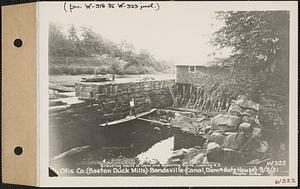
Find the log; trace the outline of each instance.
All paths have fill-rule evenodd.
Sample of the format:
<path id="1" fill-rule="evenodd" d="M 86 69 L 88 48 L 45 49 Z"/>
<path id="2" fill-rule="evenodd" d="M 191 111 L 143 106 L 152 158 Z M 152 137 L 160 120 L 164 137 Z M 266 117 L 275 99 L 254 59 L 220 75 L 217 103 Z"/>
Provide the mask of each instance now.
<path id="1" fill-rule="evenodd" d="M 71 87 L 66 87 L 58 85 L 49 84 L 49 89 L 54 90 L 60 92 L 74 92 L 75 90 L 75 88 Z"/>
<path id="2" fill-rule="evenodd" d="M 62 105 L 64 106 L 59 106 L 51 107 L 49 108 L 49 112 L 50 114 L 64 111 L 71 109 L 71 105 Z"/>
<path id="3" fill-rule="evenodd" d="M 60 106 L 68 104 L 66 103 L 65 103 L 60 100 L 50 100 L 49 103 L 50 108 L 52 106 Z"/>

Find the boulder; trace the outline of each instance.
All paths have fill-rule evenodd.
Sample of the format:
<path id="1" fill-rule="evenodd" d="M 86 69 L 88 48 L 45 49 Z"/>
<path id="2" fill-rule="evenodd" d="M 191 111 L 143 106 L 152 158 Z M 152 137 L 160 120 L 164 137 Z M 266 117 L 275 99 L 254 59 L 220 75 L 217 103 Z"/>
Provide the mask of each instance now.
<path id="1" fill-rule="evenodd" d="M 250 135 L 245 137 L 247 137 L 247 141 L 243 147 L 243 148 L 239 150 L 242 151 L 248 154 L 250 156 L 247 158 L 253 159 L 253 157 L 251 157 L 251 153 L 256 149 L 259 148 L 260 144 L 260 141 L 258 140 L 259 139 L 251 136 L 253 134 L 251 133 L 245 133 L 246 135 Z"/>
<path id="2" fill-rule="evenodd" d="M 249 153 L 248 156 L 249 160 L 257 159 L 261 160 L 267 157 L 268 157 L 270 151 L 270 147 L 268 143 L 266 141 L 260 142 L 256 140 L 253 141 L 255 142 L 252 142 L 251 146 L 247 149 Z"/>
<path id="3" fill-rule="evenodd" d="M 260 143 L 260 147 L 254 150 L 257 152 L 260 153 L 265 153 L 269 151 L 270 149 L 270 148 L 269 144 L 265 141 L 264 141 Z"/>
<path id="4" fill-rule="evenodd" d="M 221 150 L 221 146 L 215 142 L 211 142 L 207 144 L 207 153 L 218 151 L 220 148 Z"/>
<path id="5" fill-rule="evenodd" d="M 185 157 L 187 154 L 188 153 L 184 151 L 186 150 L 181 149 L 181 150 L 174 151 L 172 154 L 172 157 L 170 158 L 181 158 L 181 159 L 185 158 Z"/>
<path id="6" fill-rule="evenodd" d="M 171 158 L 169 159 L 168 159 L 167 163 L 170 164 L 182 164 L 182 159 L 178 158 Z"/>
<path id="7" fill-rule="evenodd" d="M 247 100 L 248 99 L 246 95 L 238 95 L 237 99 L 240 100 L 240 99 Z"/>
<path id="8" fill-rule="evenodd" d="M 214 142 L 220 145 L 222 145 L 224 142 L 224 140 L 226 136 L 223 135 L 223 134 L 216 132 L 215 132 L 211 134 L 208 139 L 208 143 L 210 142 Z"/>
<path id="9" fill-rule="evenodd" d="M 244 99 L 238 99 L 234 101 L 234 105 L 235 104 L 243 108 L 252 109 L 257 110 L 255 111 L 259 111 L 259 104 L 254 102 L 250 100 Z"/>
<path id="10" fill-rule="evenodd" d="M 204 159 L 206 155 L 205 153 L 200 153 L 192 157 L 189 163 L 192 164 L 202 164 Z"/>
<path id="11" fill-rule="evenodd" d="M 198 150 L 202 150 L 203 146 L 202 148 L 203 145 L 199 146 L 201 145 L 197 145 L 193 147 Z"/>
<path id="12" fill-rule="evenodd" d="M 212 120 L 212 125 L 211 130 L 218 130 L 227 131 L 236 129 L 236 128 L 241 122 L 241 118 L 236 116 L 227 115 L 223 115 L 222 114 L 215 116 Z"/>
<path id="13" fill-rule="evenodd" d="M 203 160 L 202 164 L 209 164 L 209 162 L 206 156 L 203 158 Z"/>
<path id="14" fill-rule="evenodd" d="M 240 132 L 250 132 L 251 130 L 251 124 L 249 123 L 244 122 L 240 124 L 238 130 Z"/>
<path id="15" fill-rule="evenodd" d="M 243 115 L 250 117 L 256 117 L 257 113 L 255 110 L 251 109 L 246 109 L 243 113 Z"/>
<path id="16" fill-rule="evenodd" d="M 242 152 L 237 151 L 230 149 L 226 149 L 225 147 L 224 152 L 224 159 L 223 163 L 232 164 L 237 164 L 245 162 L 247 160 L 244 157 Z"/>
<path id="17" fill-rule="evenodd" d="M 207 156 L 206 156 L 208 161 L 211 162 L 222 162 L 224 158 L 224 154 L 223 150 L 220 146 L 220 145 L 214 142 L 210 142 L 209 144 L 208 142 L 207 149 Z"/>
<path id="18" fill-rule="evenodd" d="M 237 105 L 236 104 L 232 104 L 229 108 L 228 110 L 228 114 L 230 115 L 237 116 L 241 116 L 243 111 L 243 109 Z"/>
<path id="19" fill-rule="evenodd" d="M 199 153 L 199 150 L 195 148 L 191 148 L 187 149 L 181 149 L 185 152 L 183 153 L 186 153 L 190 156 L 192 156 Z"/>
<path id="20" fill-rule="evenodd" d="M 177 158 L 181 159 L 183 164 L 189 164 L 191 159 L 195 156 L 203 152 L 200 152 L 202 151 L 195 148 L 190 148 L 188 149 L 180 149 L 185 153 L 183 154 L 184 155 L 178 156 L 174 159 L 179 159 Z M 204 152 L 206 152 L 205 150 Z"/>
<path id="21" fill-rule="evenodd" d="M 228 148 L 234 150 L 238 150 L 244 145 L 247 140 L 247 139 L 244 132 L 241 132 L 237 133 L 233 133 L 229 135 L 224 139 L 223 148 Z"/>
<path id="22" fill-rule="evenodd" d="M 257 123 L 255 121 L 255 117 L 243 116 L 242 119 L 243 122 L 254 124 Z"/>
<path id="23" fill-rule="evenodd" d="M 143 163 L 145 164 L 149 164 L 147 165 L 151 164 L 149 165 L 155 165 L 159 164 L 159 161 L 156 159 L 149 159 L 148 162 Z"/>
<path id="24" fill-rule="evenodd" d="M 252 134 L 250 135 L 254 138 L 260 138 L 262 135 L 262 129 L 257 127 L 254 127 L 252 130 Z"/>

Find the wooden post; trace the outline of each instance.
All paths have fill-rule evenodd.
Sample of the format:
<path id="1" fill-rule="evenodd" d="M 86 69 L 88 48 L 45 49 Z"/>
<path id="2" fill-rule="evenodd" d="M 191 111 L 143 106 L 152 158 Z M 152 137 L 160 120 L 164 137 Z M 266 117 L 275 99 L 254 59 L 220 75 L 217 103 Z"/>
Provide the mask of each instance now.
<path id="1" fill-rule="evenodd" d="M 181 104 L 184 102 L 185 98 L 185 85 L 183 83 L 183 93 L 182 97 Z"/>

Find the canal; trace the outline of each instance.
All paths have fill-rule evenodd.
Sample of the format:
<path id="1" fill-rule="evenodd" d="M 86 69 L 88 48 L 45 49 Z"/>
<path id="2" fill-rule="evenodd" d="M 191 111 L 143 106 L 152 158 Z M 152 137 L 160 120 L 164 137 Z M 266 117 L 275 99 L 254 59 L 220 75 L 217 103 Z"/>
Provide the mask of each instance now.
<path id="1" fill-rule="evenodd" d="M 64 152 L 54 156 L 55 155 L 50 156 L 50 166 L 58 170 L 65 167 L 77 167 L 81 165 L 88 166 L 103 164 L 118 164 L 122 165 L 127 164 L 166 164 L 176 150 L 196 147 L 194 146 L 202 147 L 205 141 L 203 137 L 184 132 L 178 128 L 169 126 L 155 125 L 139 120 L 135 120 L 130 122 L 113 126 L 103 127 L 87 127 L 81 126 L 81 128 L 86 130 L 81 132 L 81 137 L 74 138 L 80 127 L 78 125 L 76 129 L 68 128 L 74 131 L 73 140 L 65 140 L 68 138 L 64 138 L 64 145 L 69 142 L 73 144 L 76 139 L 77 143 L 82 145 L 66 150 Z M 89 128 L 89 132 L 85 131 Z M 55 134 L 51 133 L 53 137 Z"/>

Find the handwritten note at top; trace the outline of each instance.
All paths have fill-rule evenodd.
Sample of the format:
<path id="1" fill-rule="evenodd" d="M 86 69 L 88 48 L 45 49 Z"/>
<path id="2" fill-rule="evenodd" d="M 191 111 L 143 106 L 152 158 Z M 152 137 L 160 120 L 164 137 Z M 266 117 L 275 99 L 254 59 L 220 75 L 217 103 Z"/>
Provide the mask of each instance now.
<path id="1" fill-rule="evenodd" d="M 161 8 L 160 7 L 159 3 L 153 2 L 89 2 L 85 3 L 79 2 L 65 2 L 63 6 L 64 11 L 67 12 L 71 13 L 76 11 L 79 10 L 92 10 L 111 9 L 122 9 L 141 10 L 152 10 L 157 11 Z"/>

